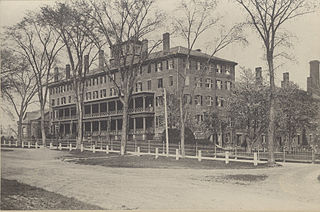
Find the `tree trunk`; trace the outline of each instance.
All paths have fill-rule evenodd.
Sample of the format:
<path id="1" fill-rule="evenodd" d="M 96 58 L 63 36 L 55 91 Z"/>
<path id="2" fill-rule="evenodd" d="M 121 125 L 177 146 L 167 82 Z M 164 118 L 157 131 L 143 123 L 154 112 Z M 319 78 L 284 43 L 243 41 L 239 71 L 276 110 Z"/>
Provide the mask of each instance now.
<path id="1" fill-rule="evenodd" d="M 128 135 L 128 104 L 129 102 L 126 97 L 123 103 L 123 107 L 122 124 L 122 129 L 121 140 L 121 144 L 120 155 L 124 155 L 126 152 L 126 147 Z"/>
<path id="2" fill-rule="evenodd" d="M 78 151 L 81 147 L 82 142 L 83 138 L 83 115 L 82 104 L 80 100 L 77 104 L 78 118 L 78 130 L 76 142 L 76 149 L 78 149 Z"/>
<path id="3" fill-rule="evenodd" d="M 185 156 L 185 145 L 184 147 L 185 141 L 185 124 L 184 120 L 183 103 L 183 99 L 181 94 L 180 96 L 180 100 L 179 104 L 180 108 L 180 115 L 181 125 L 180 129 L 181 143 L 181 153 L 183 159 Z"/>
<path id="4" fill-rule="evenodd" d="M 40 110 L 41 114 L 41 130 L 42 140 L 42 144 L 45 148 L 46 146 L 46 138 L 45 123 L 45 117 L 44 108 L 41 107 L 40 109 L 41 111 Z"/>
<path id="5" fill-rule="evenodd" d="M 22 118 L 23 120 L 22 114 L 20 118 L 19 116 L 18 125 L 18 139 L 19 143 L 23 144 L 22 143 L 22 132 L 23 134 L 22 129 Z"/>
<path id="6" fill-rule="evenodd" d="M 274 151 L 274 139 L 275 119 L 275 99 L 274 95 L 275 91 L 274 72 L 273 67 L 273 57 L 270 53 L 268 54 L 267 54 L 269 70 L 270 82 L 270 102 L 269 115 L 268 134 L 268 150 L 269 152 L 268 163 L 271 167 L 272 166 L 275 164 Z"/>

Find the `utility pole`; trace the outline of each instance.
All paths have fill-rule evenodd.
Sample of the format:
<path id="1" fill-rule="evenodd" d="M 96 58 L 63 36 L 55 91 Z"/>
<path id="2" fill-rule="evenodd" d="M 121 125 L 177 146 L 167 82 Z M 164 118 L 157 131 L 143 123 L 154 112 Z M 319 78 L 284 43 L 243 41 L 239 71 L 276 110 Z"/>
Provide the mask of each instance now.
<path id="1" fill-rule="evenodd" d="M 165 113 L 165 123 L 166 139 L 166 154 L 167 158 L 169 155 L 169 145 L 168 130 L 168 123 L 167 118 L 168 120 L 167 109 L 167 97 L 166 90 L 164 87 L 164 97 Z"/>

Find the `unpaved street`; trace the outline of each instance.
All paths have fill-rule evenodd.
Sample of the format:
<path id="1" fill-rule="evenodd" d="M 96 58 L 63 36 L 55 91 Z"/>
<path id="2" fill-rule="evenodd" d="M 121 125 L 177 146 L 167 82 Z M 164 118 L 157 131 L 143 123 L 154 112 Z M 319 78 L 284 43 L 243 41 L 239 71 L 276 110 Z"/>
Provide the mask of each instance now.
<path id="1" fill-rule="evenodd" d="M 257 169 L 210 170 L 192 169 L 154 169 L 132 168 L 113 168 L 98 166 L 81 165 L 63 161 L 57 157 L 69 153 L 42 149 L 16 149 L 12 151 L 1 151 L 1 160 L 2 177 L 14 180 L 51 191 L 108 209 L 140 209 L 144 210 L 153 209 L 182 209 L 249 210 L 320 210 L 320 182 L 316 179 L 320 173 L 320 166 L 309 164 L 286 164 L 282 167 Z M 217 182 L 213 178 L 227 174 L 239 174 L 268 175 L 267 180 L 260 182 L 254 182 L 248 185 L 238 184 L 230 182 Z"/>

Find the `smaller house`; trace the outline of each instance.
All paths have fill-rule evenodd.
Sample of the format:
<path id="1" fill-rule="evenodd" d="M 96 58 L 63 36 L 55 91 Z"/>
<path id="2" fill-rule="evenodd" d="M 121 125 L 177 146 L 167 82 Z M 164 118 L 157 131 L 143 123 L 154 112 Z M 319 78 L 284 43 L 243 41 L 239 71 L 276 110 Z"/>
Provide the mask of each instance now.
<path id="1" fill-rule="evenodd" d="M 40 110 L 36 110 L 38 111 L 26 112 L 26 113 L 23 119 L 22 124 L 22 137 L 25 138 L 33 138 L 31 137 L 37 138 L 41 138 L 41 115 Z M 49 128 L 50 124 L 49 110 L 45 110 L 45 126 L 46 134 L 48 135 L 50 127 Z"/>

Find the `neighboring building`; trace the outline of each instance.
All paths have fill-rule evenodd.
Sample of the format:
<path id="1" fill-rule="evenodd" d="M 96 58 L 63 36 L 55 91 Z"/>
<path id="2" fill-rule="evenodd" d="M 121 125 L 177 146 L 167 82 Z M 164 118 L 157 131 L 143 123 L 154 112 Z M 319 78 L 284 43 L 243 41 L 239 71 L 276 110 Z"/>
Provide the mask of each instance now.
<path id="1" fill-rule="evenodd" d="M 151 139 L 160 136 L 164 129 L 164 121 L 163 88 L 167 89 L 168 94 L 172 93 L 181 88 L 181 78 L 179 74 L 184 72 L 186 65 L 187 69 L 184 92 L 186 101 L 190 104 L 190 111 L 195 119 L 200 122 L 202 121 L 206 111 L 210 108 L 216 108 L 220 113 L 224 114 L 224 98 L 229 95 L 235 80 L 235 62 L 215 57 L 211 58 L 200 50 L 191 50 L 190 64 L 186 64 L 186 58 L 188 49 L 180 46 L 170 48 L 170 38 L 168 33 L 163 34 L 163 50 L 158 52 L 152 53 L 144 63 L 139 72 L 138 79 L 135 86 L 132 100 L 129 106 L 129 139 L 134 136 L 138 139 Z M 95 70 L 89 70 L 88 65 L 89 57 L 85 56 L 84 67 L 86 68 L 87 76 L 85 83 L 86 90 L 84 96 L 85 100 L 84 107 L 84 116 L 83 125 L 84 135 L 100 136 L 109 136 L 115 139 L 119 139 L 122 127 L 122 107 L 113 84 L 103 71 L 104 59 L 103 51 L 99 52 L 99 68 Z M 55 81 L 49 85 L 50 93 L 50 116 L 52 124 L 51 131 L 52 133 L 63 137 L 76 135 L 77 125 L 77 114 L 71 77 L 70 76 L 70 65 L 66 65 L 66 79 L 58 79 L 58 69 L 55 69 L 56 76 Z M 120 80 L 119 72 L 116 69 L 112 70 L 115 81 Z M 142 48 L 145 48 L 149 41 L 145 40 L 141 42 Z M 204 64 L 208 64 L 208 58 L 211 66 L 204 69 Z M 110 64 L 113 65 L 112 50 L 111 55 Z"/>
<path id="2" fill-rule="evenodd" d="M 42 137 L 41 132 L 41 115 L 40 110 L 36 110 L 38 111 L 26 112 L 26 113 L 23 119 L 22 124 L 22 138 L 40 138 Z M 45 123 L 46 135 L 49 135 L 49 133 L 50 127 L 49 129 L 50 123 L 49 111 L 47 109 L 45 112 Z"/>

